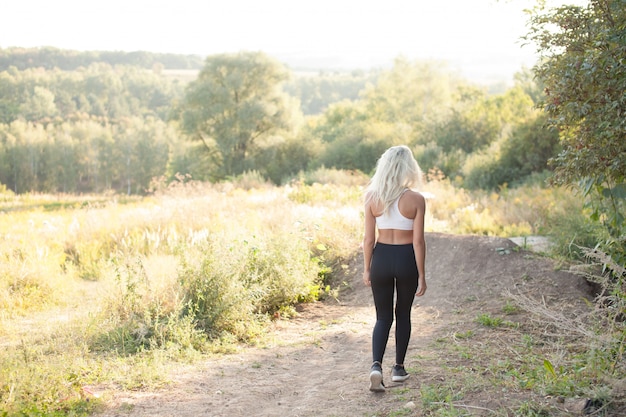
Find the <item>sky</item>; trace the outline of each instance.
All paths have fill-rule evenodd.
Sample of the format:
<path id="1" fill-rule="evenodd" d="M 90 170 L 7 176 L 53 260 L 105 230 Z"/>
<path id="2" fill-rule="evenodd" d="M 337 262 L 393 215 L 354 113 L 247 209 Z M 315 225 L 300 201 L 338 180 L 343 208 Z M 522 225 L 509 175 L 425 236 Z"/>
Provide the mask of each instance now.
<path id="1" fill-rule="evenodd" d="M 295 69 L 310 68 L 350 70 L 389 67 L 395 58 L 402 56 L 411 60 L 434 60 L 447 62 L 450 68 L 470 78 L 510 80 L 523 67 L 531 67 L 536 61 L 535 47 L 522 45 L 521 36 L 527 33 L 527 17 L 522 10 L 534 3 L 529 0 L 199 0 L 0 0 L 0 48 L 53 46 L 61 49 L 123 51 L 140 51 L 205 55 L 246 51 L 262 51 Z"/>

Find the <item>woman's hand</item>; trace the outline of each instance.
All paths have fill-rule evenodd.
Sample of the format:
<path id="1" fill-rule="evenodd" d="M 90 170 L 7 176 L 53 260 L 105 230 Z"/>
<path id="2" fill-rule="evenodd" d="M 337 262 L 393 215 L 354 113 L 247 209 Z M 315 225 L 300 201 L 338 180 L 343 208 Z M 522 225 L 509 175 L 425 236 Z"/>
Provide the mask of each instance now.
<path id="1" fill-rule="evenodd" d="M 416 293 L 416 296 L 420 297 L 424 295 L 425 293 L 427 288 L 425 279 L 421 277 L 418 280 L 418 289 Z"/>
<path id="2" fill-rule="evenodd" d="M 363 281 L 366 286 L 370 287 L 371 285 L 370 275 L 370 271 L 364 271 L 363 276 Z"/>

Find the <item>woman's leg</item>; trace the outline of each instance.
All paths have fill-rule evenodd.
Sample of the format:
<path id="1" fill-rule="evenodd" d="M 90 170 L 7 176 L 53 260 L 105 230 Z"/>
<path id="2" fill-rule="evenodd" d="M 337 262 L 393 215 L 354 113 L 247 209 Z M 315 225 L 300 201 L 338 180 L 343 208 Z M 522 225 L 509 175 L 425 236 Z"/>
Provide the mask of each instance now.
<path id="1" fill-rule="evenodd" d="M 373 361 L 382 363 L 390 331 L 393 321 L 394 278 L 392 267 L 393 262 L 392 253 L 394 248 L 390 245 L 377 244 L 372 255 L 371 271 L 370 275 L 371 285 L 376 312 L 376 323 L 373 330 L 372 341 L 372 353 Z"/>
<path id="2" fill-rule="evenodd" d="M 396 364 L 404 364 L 404 360 L 406 355 L 411 334 L 411 310 L 418 284 L 418 272 L 415 259 L 414 251 L 412 245 L 403 245 L 399 254 L 400 259 L 397 260 L 396 269 L 396 305 L 395 309 L 396 323 L 396 331 L 395 335 L 396 343 Z"/>

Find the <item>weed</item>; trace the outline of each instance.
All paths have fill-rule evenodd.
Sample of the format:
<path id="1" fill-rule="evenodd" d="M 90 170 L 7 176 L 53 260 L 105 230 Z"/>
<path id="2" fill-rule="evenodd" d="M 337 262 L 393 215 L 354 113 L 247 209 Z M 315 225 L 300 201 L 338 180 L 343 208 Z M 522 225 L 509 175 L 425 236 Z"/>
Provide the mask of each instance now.
<path id="1" fill-rule="evenodd" d="M 509 300 L 507 300 L 503 308 L 503 312 L 508 315 L 517 314 L 520 310 L 521 309 Z"/>
<path id="2" fill-rule="evenodd" d="M 400 408 L 402 409 L 392 411 L 387 415 L 390 417 L 397 417 L 408 416 L 412 415 L 413 411 L 411 409 L 405 408 Z"/>
<path id="3" fill-rule="evenodd" d="M 455 332 L 453 336 L 456 339 L 469 339 L 473 337 L 474 337 L 475 333 L 473 330 L 468 330 L 464 332 Z"/>
<path id="4" fill-rule="evenodd" d="M 480 324 L 487 327 L 497 327 L 501 326 L 504 322 L 505 321 L 501 318 L 497 317 L 493 317 L 490 315 L 486 313 L 482 313 L 477 317 L 476 321 Z"/>
<path id="5" fill-rule="evenodd" d="M 548 417 L 552 415 L 548 409 L 537 404 L 526 401 L 523 401 L 519 406 L 514 412 L 514 416 L 525 417 Z"/>
<path id="6" fill-rule="evenodd" d="M 428 385 L 423 385 L 420 389 L 420 393 L 423 406 L 426 410 L 432 411 L 438 409 L 443 405 L 452 405 L 453 402 L 462 398 L 462 391 L 451 386 L 437 385 Z M 450 409 L 454 409 L 453 405 Z"/>

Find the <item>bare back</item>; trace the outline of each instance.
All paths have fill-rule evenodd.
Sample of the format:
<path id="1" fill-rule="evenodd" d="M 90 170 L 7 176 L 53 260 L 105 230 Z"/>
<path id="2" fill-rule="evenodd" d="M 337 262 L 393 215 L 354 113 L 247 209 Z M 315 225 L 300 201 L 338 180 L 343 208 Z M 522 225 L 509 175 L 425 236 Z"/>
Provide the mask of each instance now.
<path id="1" fill-rule="evenodd" d="M 402 195 L 398 202 L 398 207 L 400 212 L 404 217 L 415 220 L 413 230 L 385 229 L 378 229 L 378 236 L 376 240 L 381 243 L 392 244 L 396 245 L 403 244 L 409 244 L 414 241 L 415 233 L 423 235 L 423 212 L 425 204 L 423 196 L 420 193 L 409 190 Z M 371 213 L 375 217 L 382 215 L 383 209 L 382 204 L 370 204 Z"/>

